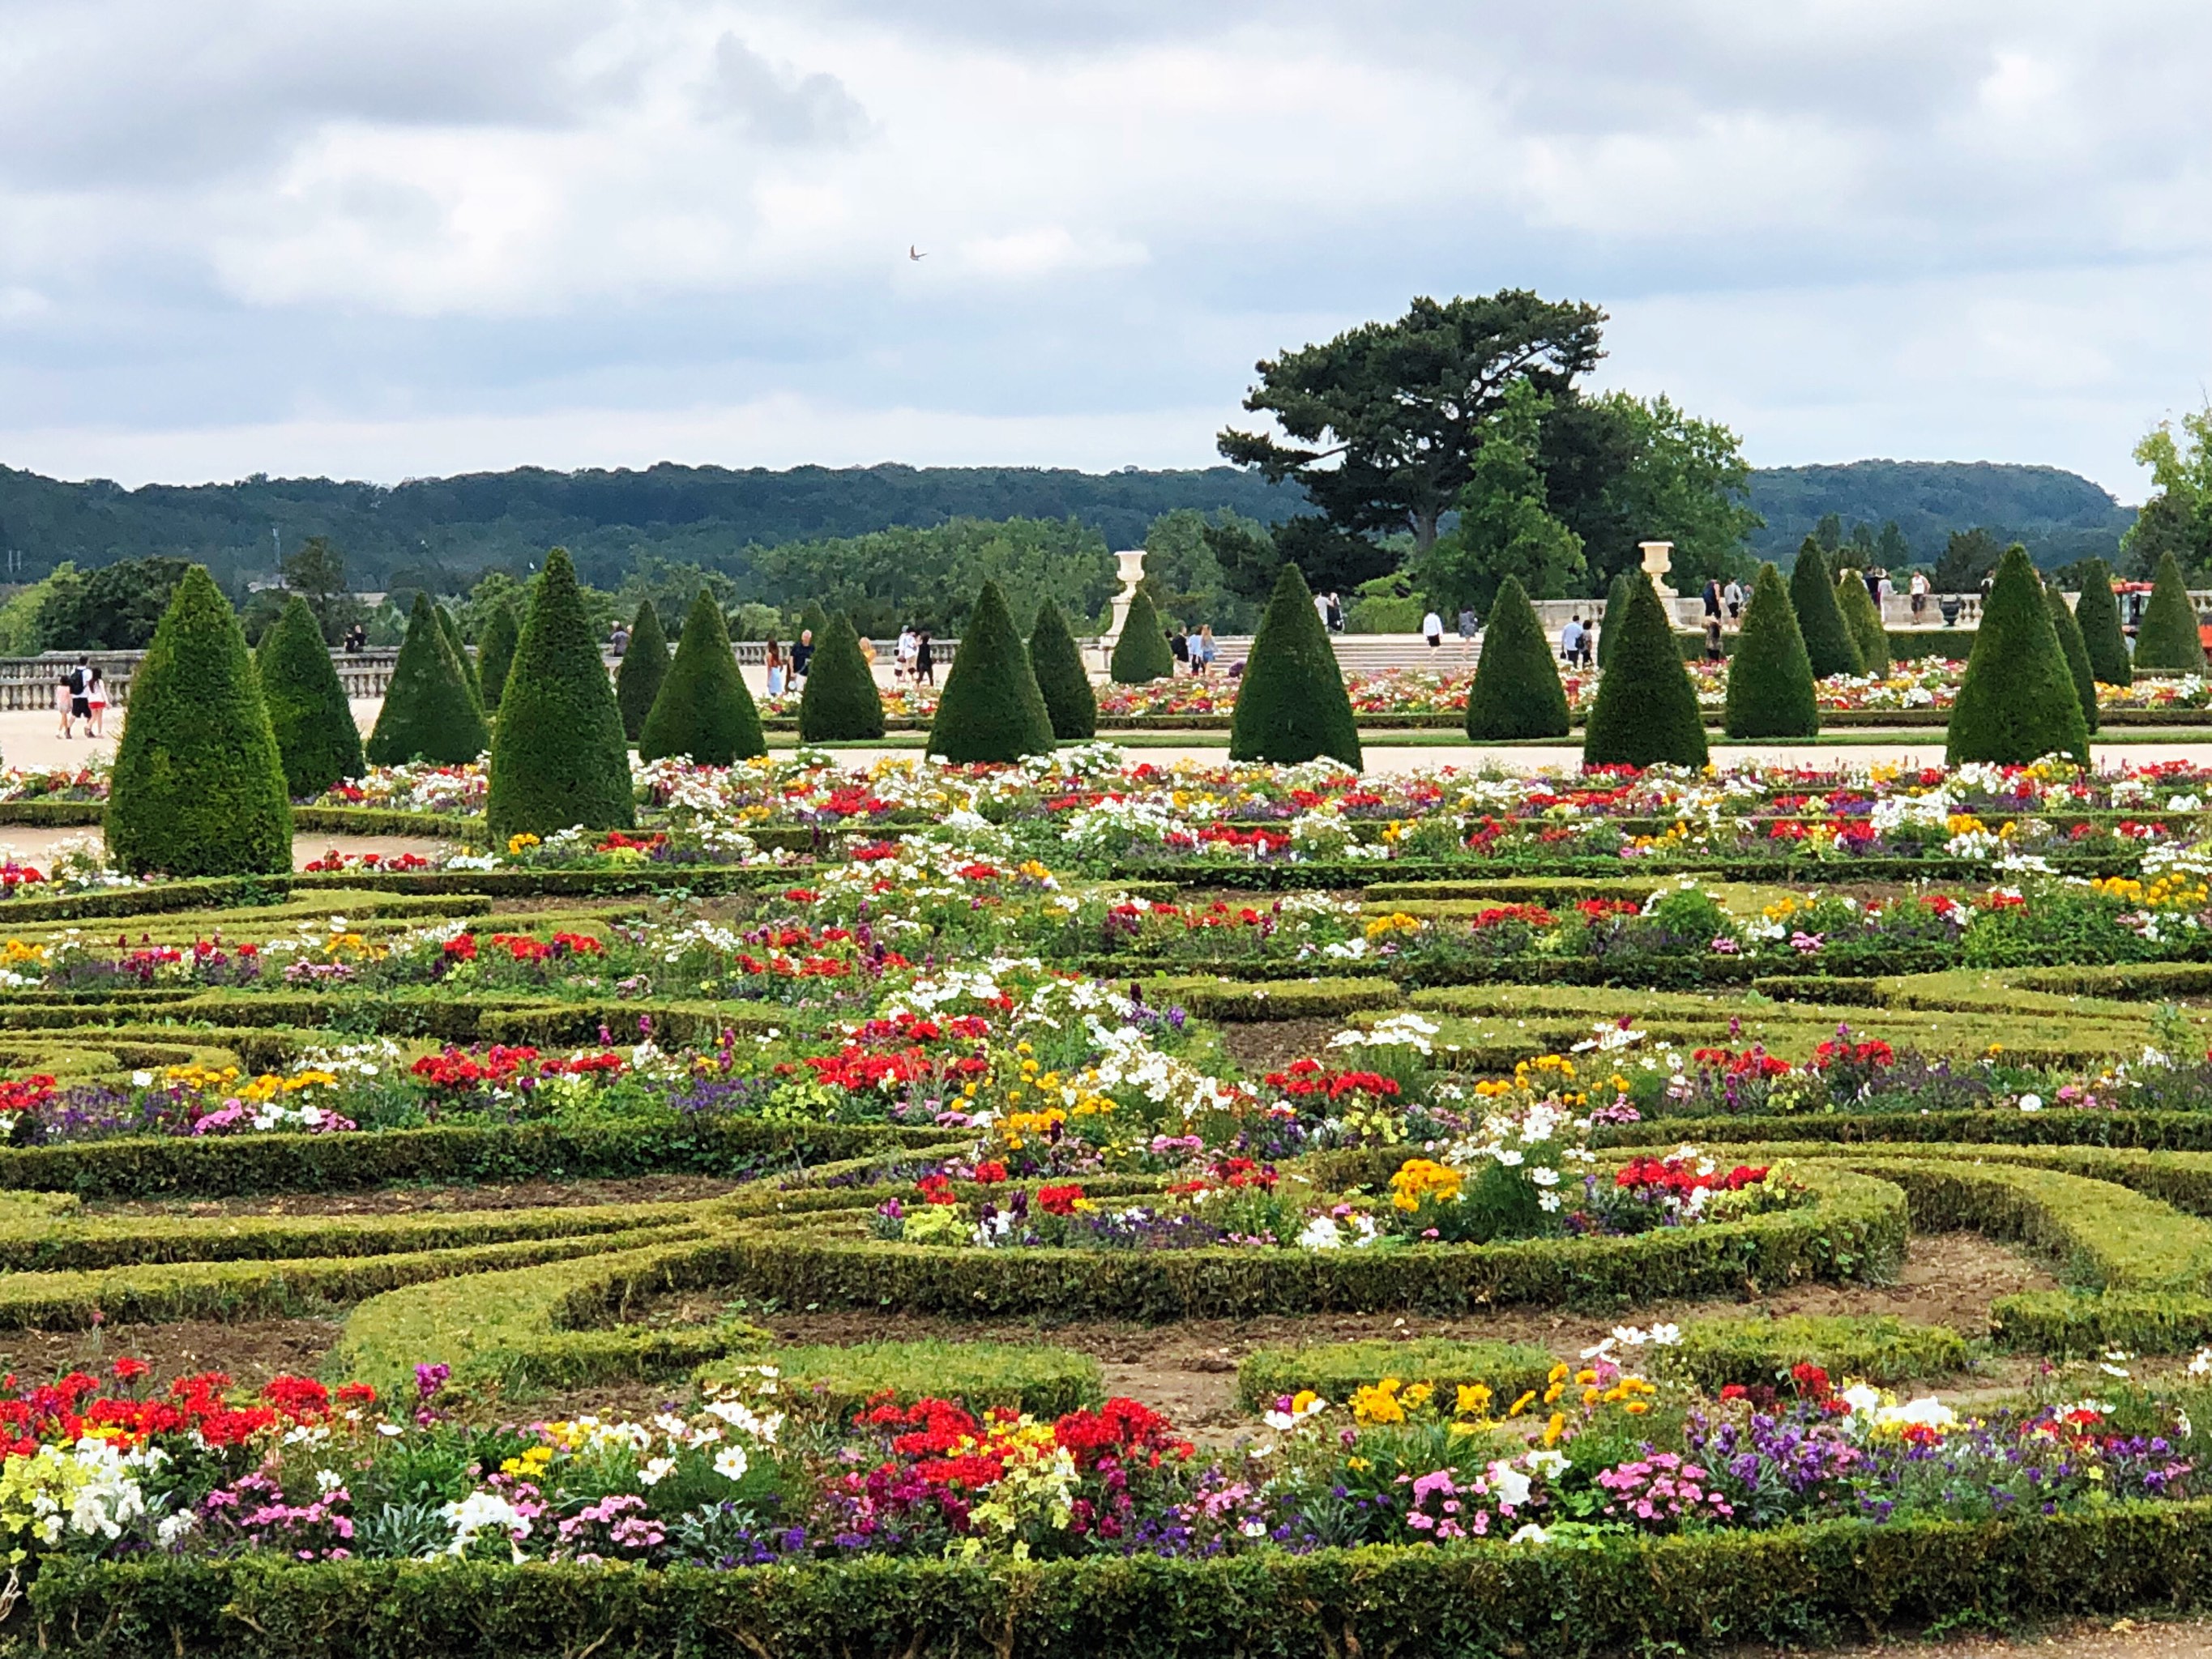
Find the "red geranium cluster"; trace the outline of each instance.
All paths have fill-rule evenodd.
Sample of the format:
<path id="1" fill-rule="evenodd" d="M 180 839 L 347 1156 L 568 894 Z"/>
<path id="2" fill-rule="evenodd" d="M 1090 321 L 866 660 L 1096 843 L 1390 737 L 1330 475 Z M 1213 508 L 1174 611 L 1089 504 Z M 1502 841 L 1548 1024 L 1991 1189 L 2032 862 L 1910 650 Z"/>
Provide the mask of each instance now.
<path id="1" fill-rule="evenodd" d="M 19 1079 L 0 1079 L 0 1112 L 11 1113 L 35 1112 L 51 1102 L 57 1088 L 57 1079 L 50 1074 L 32 1074 Z"/>
<path id="2" fill-rule="evenodd" d="M 281 1424 L 328 1423 L 334 1409 L 331 1391 L 313 1378 L 279 1375 L 262 1390 L 262 1405 L 233 1405 L 226 1393 L 233 1379 L 215 1370 L 174 1379 L 165 1392 L 147 1395 L 103 1393 L 101 1379 L 78 1370 L 52 1382 L 21 1389 L 13 1373 L 0 1382 L 15 1397 L 0 1399 L 0 1455 L 33 1455 L 42 1443 L 70 1444 L 91 1432 L 112 1437 L 135 1445 L 156 1434 L 194 1432 L 210 1446 L 233 1445 Z M 110 1372 L 117 1388 L 126 1388 L 151 1371 L 146 1361 L 125 1356 L 113 1363 Z M 358 1382 L 341 1385 L 335 1395 L 339 1408 L 371 1406 L 376 1398 L 373 1387 Z"/>
<path id="3" fill-rule="evenodd" d="M 1584 915 L 1594 920 L 1615 915 L 1635 915 L 1640 914 L 1641 907 L 1635 900 L 1593 898 L 1578 902 L 1575 908 Z"/>
<path id="4" fill-rule="evenodd" d="M 478 1054 L 448 1047 L 440 1053 L 418 1059 L 410 1068 L 411 1073 L 433 1090 L 464 1092 L 486 1085 L 497 1085 L 514 1079 L 538 1060 L 538 1050 L 532 1047 L 493 1045 Z"/>
<path id="5" fill-rule="evenodd" d="M 18 885 L 42 883 L 46 878 L 35 867 L 20 863 L 11 856 L 0 864 L 0 889 L 11 895 Z"/>
<path id="6" fill-rule="evenodd" d="M 1718 1048 L 1705 1048 L 1693 1050 L 1693 1060 L 1700 1066 L 1718 1069 L 1731 1077 L 1778 1078 L 1789 1074 L 1793 1068 L 1789 1061 L 1765 1051 L 1761 1046 L 1755 1045 L 1741 1052 Z"/>
<path id="7" fill-rule="evenodd" d="M 1533 928 L 1545 928 L 1553 925 L 1554 919 L 1551 912 L 1540 905 L 1530 903 L 1516 903 L 1485 908 L 1473 918 L 1472 927 L 1478 931 L 1509 922 L 1522 923 Z"/>
<path id="8" fill-rule="evenodd" d="M 1375 1072 L 1330 1069 L 1316 1058 L 1306 1057 L 1293 1062 L 1286 1070 L 1265 1075 L 1266 1085 L 1292 1097 L 1321 1097 L 1334 1101 L 1347 1094 L 1364 1094 L 1381 1100 L 1394 1097 L 1401 1092 L 1397 1080 Z"/>
<path id="9" fill-rule="evenodd" d="M 1888 1043 L 1877 1040 L 1853 1042 L 1845 1037 L 1825 1042 L 1817 1046 L 1808 1064 L 1814 1070 L 1823 1070 L 1839 1063 L 1869 1068 L 1884 1068 L 1894 1064 L 1894 1052 Z"/>
<path id="10" fill-rule="evenodd" d="M 1086 1197 L 1082 1185 L 1071 1183 L 1061 1185 L 1044 1185 L 1038 1188 L 1035 1195 L 1035 1204 L 1039 1210 L 1048 1214 L 1066 1216 L 1074 1213 L 1077 1204 Z"/>
<path id="11" fill-rule="evenodd" d="M 1688 1158 L 1678 1155 L 1662 1159 L 1647 1156 L 1632 1159 L 1616 1174 L 1615 1184 L 1618 1188 L 1634 1189 L 1647 1196 L 1666 1195 L 1686 1199 L 1702 1190 L 1734 1192 L 1764 1181 L 1769 1172 L 1768 1166 L 1739 1165 L 1729 1170 L 1703 1171 Z"/>
<path id="12" fill-rule="evenodd" d="M 306 865 L 303 869 L 311 872 L 336 872 L 349 869 L 366 870 L 412 871 L 429 868 L 429 859 L 413 853 L 386 854 L 369 853 L 349 855 L 331 848 L 320 858 Z"/>
<path id="13" fill-rule="evenodd" d="M 625 1062 L 621 1055 L 612 1051 L 583 1053 L 564 1059 L 556 1057 L 542 1060 L 538 1068 L 542 1074 L 550 1076 L 561 1075 L 613 1078 L 623 1070 Z"/>

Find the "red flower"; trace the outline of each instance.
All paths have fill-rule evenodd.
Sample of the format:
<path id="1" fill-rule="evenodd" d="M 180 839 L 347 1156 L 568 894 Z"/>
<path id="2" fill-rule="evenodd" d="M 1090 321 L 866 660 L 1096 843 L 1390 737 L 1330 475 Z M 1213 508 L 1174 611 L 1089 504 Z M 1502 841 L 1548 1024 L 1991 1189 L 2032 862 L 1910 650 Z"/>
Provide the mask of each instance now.
<path id="1" fill-rule="evenodd" d="M 1035 1200 L 1038 1208 L 1047 1213 L 1064 1216 L 1073 1214 L 1077 1203 L 1085 1197 L 1084 1188 L 1079 1184 L 1041 1186 L 1036 1192 Z"/>

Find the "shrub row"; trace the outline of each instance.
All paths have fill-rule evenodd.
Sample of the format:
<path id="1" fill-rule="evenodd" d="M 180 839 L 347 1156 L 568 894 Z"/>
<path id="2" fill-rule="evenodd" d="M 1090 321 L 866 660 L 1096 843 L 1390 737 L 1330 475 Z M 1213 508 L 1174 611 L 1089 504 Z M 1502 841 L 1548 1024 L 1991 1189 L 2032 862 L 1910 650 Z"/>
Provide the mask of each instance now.
<path id="1" fill-rule="evenodd" d="M 1178 974 L 1139 980 L 1144 1000 L 1157 1006 L 1180 1006 L 1189 1015 L 1203 1019 L 1249 1022 L 1342 1018 L 1358 1012 L 1394 1008 L 1402 1004 L 1402 993 L 1391 979 L 1371 977 L 1317 978 L 1306 980 L 1271 978 L 1257 982 L 1242 982 L 1216 975 Z M 1157 973 L 1157 962 L 1141 972 Z"/>
<path id="2" fill-rule="evenodd" d="M 1970 1359 L 1970 1346 L 1960 1333 L 1945 1326 L 1913 1322 L 1891 1316 L 1846 1317 L 1799 1315 L 1783 1317 L 1726 1316 L 1692 1321 L 1681 1326 L 1681 1341 L 1670 1358 L 1709 1392 L 1733 1383 L 1747 1386 L 1785 1382 L 1792 1368 L 1803 1362 L 1819 1365 L 1837 1381 L 1854 1376 L 1881 1386 L 1959 1372 Z"/>
<path id="3" fill-rule="evenodd" d="M 1244 1357 L 1237 1370 L 1239 1401 L 1249 1412 L 1266 1411 L 1279 1398 L 1310 1389 L 1335 1405 L 1345 1405 L 1359 1388 L 1390 1378 L 1432 1387 L 1448 1398 L 1461 1385 L 1483 1385 L 1491 1390 L 1494 1411 L 1501 1414 L 1522 1395 L 1543 1389 L 1555 1361 L 1546 1348 L 1508 1342 L 1428 1338 L 1407 1340 L 1376 1340 L 1257 1348 Z"/>

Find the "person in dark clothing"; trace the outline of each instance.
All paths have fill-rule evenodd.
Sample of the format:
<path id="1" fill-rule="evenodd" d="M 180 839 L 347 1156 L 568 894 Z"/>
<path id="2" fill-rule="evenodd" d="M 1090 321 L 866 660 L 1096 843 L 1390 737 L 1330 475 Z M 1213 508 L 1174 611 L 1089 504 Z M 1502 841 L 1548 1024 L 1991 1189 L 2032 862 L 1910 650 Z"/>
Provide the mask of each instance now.
<path id="1" fill-rule="evenodd" d="M 805 679 L 815 649 L 811 629 L 802 631 L 791 653 L 791 667 L 793 679 Z"/>
<path id="2" fill-rule="evenodd" d="M 1703 596 L 1704 614 L 1708 618 L 1718 618 L 1722 614 L 1722 596 L 1720 586 L 1717 579 L 1709 576 L 1704 586 Z"/>
<path id="3" fill-rule="evenodd" d="M 1168 637 L 1171 653 L 1180 671 L 1188 670 L 1190 659 L 1189 640 L 1187 630 L 1179 625 Z"/>
<path id="4" fill-rule="evenodd" d="M 933 639 L 931 632 L 926 628 L 920 632 L 916 643 L 915 662 L 915 680 L 917 684 L 933 685 Z"/>
<path id="5" fill-rule="evenodd" d="M 356 653 L 365 649 L 366 634 L 364 626 L 357 621 L 346 631 L 342 647 L 349 653 Z"/>

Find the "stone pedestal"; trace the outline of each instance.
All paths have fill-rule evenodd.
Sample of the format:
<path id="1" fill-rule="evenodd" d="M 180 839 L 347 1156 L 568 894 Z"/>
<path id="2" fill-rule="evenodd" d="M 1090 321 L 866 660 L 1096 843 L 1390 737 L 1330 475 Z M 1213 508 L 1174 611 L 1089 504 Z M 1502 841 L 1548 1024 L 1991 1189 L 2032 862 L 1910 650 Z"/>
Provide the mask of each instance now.
<path id="1" fill-rule="evenodd" d="M 1113 599 L 1109 629 L 1097 643 L 1096 671 L 1103 674 L 1109 671 L 1112 653 L 1124 629 L 1129 610 L 1143 578 L 1146 553 L 1141 549 L 1118 550 L 1115 555 L 1121 588 Z"/>

